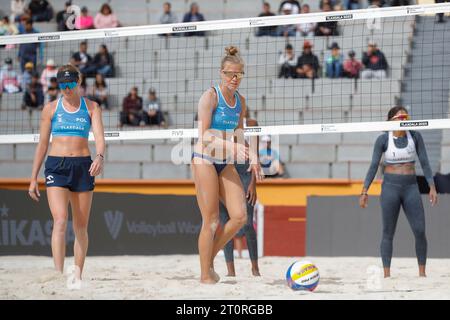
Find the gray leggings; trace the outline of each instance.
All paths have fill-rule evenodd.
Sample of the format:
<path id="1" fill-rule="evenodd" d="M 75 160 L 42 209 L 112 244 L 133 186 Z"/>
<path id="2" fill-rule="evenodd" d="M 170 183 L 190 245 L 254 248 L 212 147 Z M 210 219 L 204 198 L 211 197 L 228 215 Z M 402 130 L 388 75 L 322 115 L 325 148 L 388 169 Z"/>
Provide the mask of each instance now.
<path id="1" fill-rule="evenodd" d="M 235 235 L 241 237 L 245 234 L 250 258 L 253 261 L 257 261 L 258 257 L 257 250 L 257 243 L 256 232 L 253 225 L 253 215 L 254 207 L 247 202 L 247 224 Z M 251 172 L 247 172 L 249 166 L 245 164 L 236 164 L 235 166 L 237 171 L 239 175 L 245 192 L 247 192 L 248 187 L 251 181 Z M 224 249 L 224 253 L 226 262 L 234 262 L 234 243 L 232 238 L 225 246 Z M 227 210 L 225 206 L 220 202 L 220 220 L 222 225 L 225 225 L 228 220 L 230 219 Z"/>
<path id="2" fill-rule="evenodd" d="M 390 267 L 393 250 L 393 240 L 401 205 L 404 211 L 415 237 L 415 242 L 416 254 L 419 265 L 425 265 L 427 256 L 427 241 L 425 233 L 425 220 L 424 209 L 415 175 L 383 174 L 384 176 L 380 200 L 382 209 L 383 231 L 383 235 L 381 245 L 381 256 L 384 267 Z"/>

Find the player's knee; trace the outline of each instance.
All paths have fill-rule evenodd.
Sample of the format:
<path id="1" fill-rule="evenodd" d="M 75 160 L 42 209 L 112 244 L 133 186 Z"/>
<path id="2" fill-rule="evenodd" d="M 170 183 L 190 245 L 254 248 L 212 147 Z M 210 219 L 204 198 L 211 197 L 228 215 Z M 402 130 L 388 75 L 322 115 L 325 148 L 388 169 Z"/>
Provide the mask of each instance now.
<path id="1" fill-rule="evenodd" d="M 238 224 L 241 228 L 245 226 L 247 222 L 247 216 L 245 212 L 240 212 L 239 214 L 235 216 L 235 220 L 236 224 Z"/>
<path id="2" fill-rule="evenodd" d="M 67 219 L 65 218 L 56 218 L 58 219 L 54 219 L 53 224 L 53 231 L 59 233 L 63 233 L 63 235 L 66 231 L 67 225 Z"/>
<path id="3" fill-rule="evenodd" d="M 218 213 L 216 216 L 215 214 L 208 218 L 203 220 L 202 228 L 207 231 L 209 232 L 213 232 L 214 233 L 219 225 L 220 222 Z"/>

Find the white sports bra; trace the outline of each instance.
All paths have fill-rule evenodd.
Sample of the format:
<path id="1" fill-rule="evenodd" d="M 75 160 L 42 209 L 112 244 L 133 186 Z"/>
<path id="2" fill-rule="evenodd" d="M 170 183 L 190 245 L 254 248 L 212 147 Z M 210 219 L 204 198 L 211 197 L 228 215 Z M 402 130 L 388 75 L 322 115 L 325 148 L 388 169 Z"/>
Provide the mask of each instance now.
<path id="1" fill-rule="evenodd" d="M 406 148 L 397 148 L 395 145 L 393 133 L 391 130 L 388 135 L 388 145 L 384 155 L 384 162 L 387 164 L 415 163 L 416 149 L 414 141 L 409 131 L 406 131 L 408 142 Z"/>

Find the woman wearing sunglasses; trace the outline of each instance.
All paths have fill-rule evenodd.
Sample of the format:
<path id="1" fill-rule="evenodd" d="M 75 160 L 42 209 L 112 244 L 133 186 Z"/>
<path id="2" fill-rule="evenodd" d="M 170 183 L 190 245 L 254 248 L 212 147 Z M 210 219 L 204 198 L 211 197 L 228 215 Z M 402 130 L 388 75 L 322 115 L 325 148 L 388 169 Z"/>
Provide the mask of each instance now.
<path id="1" fill-rule="evenodd" d="M 246 207 L 246 196 L 238 173 L 234 165 L 236 154 L 238 162 L 243 163 L 249 158 L 250 165 L 248 170 L 253 173 L 258 181 L 262 179 L 255 146 L 249 148 L 245 145 L 243 133 L 243 121 L 246 110 L 245 99 L 237 91 L 243 77 L 244 62 L 238 53 L 238 49 L 234 47 L 226 47 L 226 55 L 222 58 L 220 71 L 222 83 L 207 90 L 200 99 L 198 107 L 198 140 L 194 147 L 194 151 L 192 155 L 192 172 L 195 184 L 198 204 L 201 212 L 203 222 L 198 241 L 201 271 L 200 282 L 208 284 L 213 284 L 219 282 L 219 277 L 214 270 L 214 259 L 217 254 L 224 246 L 246 223 L 247 216 Z M 218 228 L 219 224 L 219 200 L 225 205 L 230 218 L 222 228 Z"/>
<path id="2" fill-rule="evenodd" d="M 56 270 L 62 273 L 64 268 L 65 250 L 65 235 L 68 219 L 68 205 L 71 204 L 73 223 L 73 228 L 75 236 L 74 251 L 75 265 L 73 278 L 80 281 L 88 246 L 88 235 L 87 230 L 93 194 L 95 176 L 99 175 L 103 168 L 105 145 L 101 109 L 98 104 L 80 96 L 79 87 L 81 81 L 78 69 L 71 65 L 65 65 L 57 71 L 57 82 L 62 94 L 61 98 L 47 104 L 42 111 L 40 129 L 40 138 L 35 154 L 29 191 L 29 195 L 33 200 L 38 201 L 40 196 L 37 179 L 41 166 L 48 149 L 50 136 L 52 136 L 51 147 L 45 165 L 45 179 L 48 201 L 53 220 L 53 226 L 51 243 L 54 262 Z M 96 151 L 95 158 L 92 162 L 88 142 L 89 132 L 91 128 L 95 139 Z"/>
<path id="3" fill-rule="evenodd" d="M 430 187 L 429 197 L 432 207 L 437 203 L 437 194 L 423 139 L 419 131 L 394 131 L 384 133 L 377 138 L 375 145 L 371 164 L 364 183 L 359 202 L 362 208 L 366 208 L 368 203 L 368 196 L 367 192 L 376 174 L 381 157 L 384 152 L 384 175 L 380 199 L 382 210 L 383 234 L 380 248 L 385 278 L 390 277 L 390 270 L 393 247 L 393 239 L 400 210 L 402 206 L 415 237 L 415 245 L 419 268 L 419 277 L 426 277 L 425 269 L 427 256 L 427 242 L 425 232 L 425 220 L 424 209 L 416 179 L 415 166 L 415 158 L 417 154 L 427 181 Z M 410 119 L 405 107 L 399 106 L 391 109 L 388 114 L 388 121 L 405 121 Z"/>

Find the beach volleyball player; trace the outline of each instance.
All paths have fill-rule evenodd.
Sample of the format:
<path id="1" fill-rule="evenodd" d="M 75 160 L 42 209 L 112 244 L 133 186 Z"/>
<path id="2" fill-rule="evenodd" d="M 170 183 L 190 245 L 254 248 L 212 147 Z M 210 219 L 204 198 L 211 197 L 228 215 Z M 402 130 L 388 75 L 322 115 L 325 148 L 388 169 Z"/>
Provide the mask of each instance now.
<path id="1" fill-rule="evenodd" d="M 237 155 L 238 161 L 245 163 L 245 159 L 249 158 L 250 164 L 249 170 L 254 172 L 258 181 L 262 178 L 256 150 L 245 146 L 243 131 L 243 120 L 246 109 L 245 99 L 237 91 L 244 74 L 244 61 L 240 56 L 237 48 L 232 46 L 225 49 L 226 53 L 222 59 L 220 73 L 222 81 L 219 85 L 209 89 L 201 96 L 198 107 L 198 140 L 194 147 L 194 151 L 192 155 L 192 172 L 195 184 L 197 200 L 202 216 L 202 225 L 198 241 L 201 272 L 200 280 L 202 283 L 213 284 L 219 281 L 219 277 L 214 270 L 214 258 L 227 242 L 245 225 L 247 217 L 246 206 L 246 197 L 241 181 L 234 165 L 234 155 Z M 223 203 L 227 209 L 230 219 L 222 228 L 218 228 L 219 224 L 219 200 Z"/>
<path id="2" fill-rule="evenodd" d="M 368 196 L 367 192 L 376 174 L 381 157 L 384 153 L 384 174 L 380 199 L 382 211 L 383 234 L 380 248 L 385 277 L 390 277 L 390 270 L 393 251 L 393 239 L 400 210 L 402 206 L 415 237 L 415 244 L 419 270 L 419 276 L 426 277 L 427 243 L 425 231 L 425 213 L 417 182 L 415 168 L 415 159 L 417 154 L 430 189 L 429 198 L 431 205 L 435 205 L 437 201 L 437 196 L 432 173 L 422 136 L 419 131 L 391 131 L 381 134 L 376 140 L 371 164 L 365 179 L 364 186 L 360 198 L 360 205 L 363 209 L 368 205 Z M 410 120 L 407 110 L 402 106 L 392 107 L 388 114 L 388 121 Z"/>
<path id="3" fill-rule="evenodd" d="M 40 124 L 40 137 L 35 154 L 29 191 L 29 195 L 33 200 L 38 201 L 40 196 L 37 179 L 42 163 L 47 153 L 50 137 L 52 136 L 51 146 L 45 165 L 45 179 L 48 201 L 53 220 L 53 228 L 51 241 L 52 253 L 56 270 L 63 273 L 65 254 L 65 235 L 68 219 L 68 205 L 71 205 L 73 220 L 73 228 L 75 236 L 74 251 L 75 264 L 74 273 L 74 278 L 80 281 L 88 246 L 88 224 L 94 188 L 94 177 L 100 174 L 103 168 L 105 145 L 101 109 L 97 103 L 80 96 L 79 89 L 80 81 L 80 74 L 77 68 L 71 65 L 65 65 L 58 70 L 57 79 L 62 95 L 58 100 L 49 103 L 43 108 Z M 96 156 L 92 162 L 88 142 L 89 132 L 91 127 L 95 138 Z"/>

